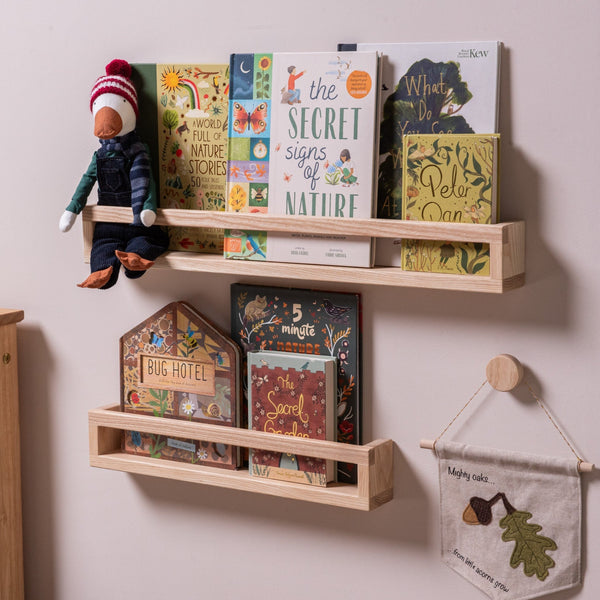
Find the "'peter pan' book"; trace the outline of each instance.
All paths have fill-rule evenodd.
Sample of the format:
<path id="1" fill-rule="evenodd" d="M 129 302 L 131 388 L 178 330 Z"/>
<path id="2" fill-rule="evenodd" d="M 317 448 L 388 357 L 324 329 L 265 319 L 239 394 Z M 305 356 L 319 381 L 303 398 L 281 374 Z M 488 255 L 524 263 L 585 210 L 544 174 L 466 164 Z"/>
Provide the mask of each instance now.
<path id="1" fill-rule="evenodd" d="M 229 64 L 181 64 L 137 64 L 133 66 L 138 83 L 140 112 L 137 131 L 150 146 L 155 178 L 159 192 L 159 208 L 225 211 L 227 128 L 229 81 Z M 169 232 L 171 250 L 221 254 L 223 250 L 223 230 L 214 228 L 170 227 Z"/>
<path id="2" fill-rule="evenodd" d="M 339 44 L 340 49 L 376 50 L 382 52 L 381 105 L 381 117 L 379 151 L 379 170 L 376 214 L 378 218 L 400 219 L 402 202 L 402 136 L 406 134 L 462 133 L 498 133 L 498 128 L 501 43 L 497 41 L 467 42 Z M 377 241 L 377 264 L 399 266 L 401 262 L 400 239 L 384 238 Z"/>
<path id="3" fill-rule="evenodd" d="M 496 134 L 414 134 L 404 135 L 403 158 L 403 218 L 408 220 L 477 223 L 487 224 L 496 222 L 498 209 L 498 169 L 500 136 Z M 489 275 L 489 243 L 431 241 L 402 239 L 402 266 L 404 270 L 479 275 Z"/>
<path id="4" fill-rule="evenodd" d="M 378 127 L 378 85 L 379 59 L 376 52 L 323 52 L 309 53 L 233 54 L 230 60 L 231 86 L 230 92 L 227 185 L 227 211 L 327 217 L 368 218 L 372 216 L 376 179 L 374 170 Z M 367 237 L 328 236 L 322 235 L 230 230 L 225 232 L 225 257 L 229 258 L 371 267 L 373 241 Z"/>
<path id="5" fill-rule="evenodd" d="M 120 340 L 121 384 L 121 408 L 124 412 L 151 415 L 157 417 L 215 424 L 232 427 L 240 424 L 239 406 L 241 394 L 241 352 L 236 343 L 186 302 L 172 302 L 146 319 L 122 336 Z M 163 459 L 235 469 L 239 462 L 239 449 L 229 445 L 173 437 L 136 431 L 123 431 L 123 448 L 126 453 Z"/>
<path id="6" fill-rule="evenodd" d="M 336 361 L 334 357 L 282 352 L 259 351 L 248 353 L 248 412 L 249 428 L 253 430 L 287 435 L 293 437 L 329 440 L 336 440 L 336 380 L 337 374 Z M 254 449 L 250 451 L 249 468 L 251 475 L 268 478 L 322 486 L 335 479 L 335 466 L 333 461 L 293 454 Z"/>
<path id="7" fill-rule="evenodd" d="M 241 347 L 244 355 L 250 351 L 270 350 L 300 353 L 309 357 L 314 355 L 329 356 L 337 359 L 337 442 L 361 444 L 361 415 L 362 393 L 361 363 L 362 359 L 361 334 L 361 299 L 360 294 L 242 284 L 231 285 L 231 336 Z M 356 465 L 337 462 L 337 482 L 356 483 Z"/>

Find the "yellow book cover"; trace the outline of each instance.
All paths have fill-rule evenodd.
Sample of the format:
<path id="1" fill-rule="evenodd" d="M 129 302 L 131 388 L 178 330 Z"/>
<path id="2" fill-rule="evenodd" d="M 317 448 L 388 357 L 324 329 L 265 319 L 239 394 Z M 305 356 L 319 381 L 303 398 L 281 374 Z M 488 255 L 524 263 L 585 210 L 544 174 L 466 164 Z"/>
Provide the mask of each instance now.
<path id="1" fill-rule="evenodd" d="M 159 193 L 159 208 L 170 208 L 225 211 L 227 131 L 229 87 L 229 64 L 186 64 L 136 64 L 135 68 L 140 78 L 140 105 L 142 137 L 151 147 L 154 173 Z M 170 227 L 169 232 L 171 250 L 221 254 L 223 250 L 223 230 L 214 228 Z"/>
<path id="2" fill-rule="evenodd" d="M 498 211 L 498 188 L 499 134 L 411 134 L 403 137 L 403 195 L 402 204 L 403 218 L 408 220 L 489 224 L 496 222 Z M 489 276 L 489 244 L 483 243 L 418 240 L 402 240 L 402 266 L 403 270 Z"/>

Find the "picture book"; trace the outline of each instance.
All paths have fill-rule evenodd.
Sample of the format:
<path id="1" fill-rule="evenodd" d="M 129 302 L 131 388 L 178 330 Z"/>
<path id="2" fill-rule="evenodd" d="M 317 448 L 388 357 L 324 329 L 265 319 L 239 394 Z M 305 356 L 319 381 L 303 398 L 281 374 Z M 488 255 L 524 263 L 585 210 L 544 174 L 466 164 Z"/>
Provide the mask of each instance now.
<path id="1" fill-rule="evenodd" d="M 175 302 L 166 306 L 122 336 L 120 342 L 121 386 L 121 407 L 124 412 L 145 414 L 159 417 L 232 426 L 240 426 L 241 370 L 241 351 L 235 343 L 186 302 Z M 135 431 L 125 431 L 123 437 L 124 452 L 159 458 L 235 469 L 239 462 L 239 449 L 228 445 L 181 439 Z"/>
<path id="2" fill-rule="evenodd" d="M 329 356 L 319 356 L 284 352 L 259 351 L 247 353 L 248 372 L 248 416 L 249 428 L 253 430 L 281 434 L 296 437 L 329 440 L 336 440 L 336 381 L 337 375 L 336 358 Z M 319 486 L 325 486 L 336 477 L 334 461 L 285 453 L 254 449 L 250 453 L 249 468 L 251 475 Z"/>
<path id="3" fill-rule="evenodd" d="M 133 66 L 140 83 L 140 115 L 138 130 L 142 137 L 150 146 L 155 178 L 159 195 L 159 208 L 225 211 L 227 132 L 229 86 L 229 64 L 138 64 Z M 221 254 L 223 250 L 223 230 L 214 228 L 170 227 L 169 232 L 171 250 Z"/>
<path id="4" fill-rule="evenodd" d="M 231 336 L 241 347 L 244 355 L 249 351 L 271 350 L 333 357 L 337 359 L 337 441 L 352 444 L 361 444 L 361 414 L 362 394 L 361 363 L 362 359 L 361 336 L 361 299 L 359 294 L 255 285 L 235 283 L 231 287 Z M 356 484 L 356 465 L 337 462 L 337 481 Z"/>
<path id="5" fill-rule="evenodd" d="M 475 42 L 377 43 L 339 44 L 342 49 L 374 50 L 382 52 L 381 103 L 381 116 L 379 150 L 379 166 L 376 214 L 378 218 L 402 219 L 402 138 L 404 134 L 473 133 L 498 133 L 501 43 L 497 41 Z M 376 264 L 399 266 L 401 261 L 400 239 L 382 238 L 377 241 Z"/>
<path id="6" fill-rule="evenodd" d="M 403 158 L 403 218 L 408 220 L 474 223 L 496 223 L 498 206 L 498 190 L 499 134 L 415 134 L 404 135 Z M 489 244 L 483 243 L 418 240 L 402 239 L 403 270 L 480 275 L 489 275 Z"/>
<path id="7" fill-rule="evenodd" d="M 378 94 L 379 60 L 377 52 L 322 52 L 312 53 L 232 54 L 230 61 L 231 80 L 229 114 L 227 185 L 227 211 L 327 217 L 368 218 L 372 216 L 376 179 L 374 170 L 378 128 Z M 373 241 L 367 237 L 328 236 L 312 234 L 225 230 L 225 256 L 229 258 L 370 267 L 373 259 Z"/>

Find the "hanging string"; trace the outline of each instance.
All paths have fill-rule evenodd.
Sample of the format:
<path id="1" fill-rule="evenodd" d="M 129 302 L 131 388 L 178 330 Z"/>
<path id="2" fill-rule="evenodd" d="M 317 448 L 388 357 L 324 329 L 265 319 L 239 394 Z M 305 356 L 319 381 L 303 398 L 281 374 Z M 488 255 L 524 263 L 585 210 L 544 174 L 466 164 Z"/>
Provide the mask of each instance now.
<path id="1" fill-rule="evenodd" d="M 475 392 L 469 399 L 465 405 L 461 409 L 440 434 L 440 435 L 436 437 L 433 443 L 433 450 L 435 453 L 435 446 L 437 442 L 446 432 L 449 429 L 471 402 L 479 393 L 484 386 L 487 382 L 486 378 L 481 384 Z"/>
<path id="2" fill-rule="evenodd" d="M 531 395 L 536 401 L 538 405 L 545 413 L 548 418 L 565 442 L 575 457 L 577 458 L 579 465 L 584 462 L 582 458 L 577 454 L 575 450 L 553 418 L 549 412 L 546 408 L 542 400 L 537 395 L 532 388 L 528 381 L 525 381 L 525 384 L 529 391 Z"/>
<path id="3" fill-rule="evenodd" d="M 580 466 L 584 461 L 577 453 L 567 438 L 553 418 L 545 406 L 542 400 L 534 391 L 528 381 L 524 381 L 525 384 L 530 394 L 537 404 L 543 410 L 547 417 L 558 432 L 578 461 Z M 443 430 L 435 439 L 433 443 L 433 449 L 434 453 L 436 444 L 439 440 L 460 416 L 473 400 L 477 396 L 488 381 L 486 378 L 480 385 L 465 404 Z"/>

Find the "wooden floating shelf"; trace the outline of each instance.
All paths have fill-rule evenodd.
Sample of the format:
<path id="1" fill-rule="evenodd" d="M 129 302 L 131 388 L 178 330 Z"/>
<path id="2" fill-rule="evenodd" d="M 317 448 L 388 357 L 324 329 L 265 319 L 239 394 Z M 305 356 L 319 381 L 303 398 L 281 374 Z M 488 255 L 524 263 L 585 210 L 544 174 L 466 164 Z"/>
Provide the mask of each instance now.
<path id="1" fill-rule="evenodd" d="M 369 268 L 314 265 L 226 259 L 219 255 L 169 251 L 157 260 L 156 266 L 178 270 L 327 282 L 343 282 L 361 284 L 501 293 L 520 287 L 524 284 L 524 262 L 525 226 L 523 221 L 501 223 L 492 225 L 375 219 L 357 219 L 218 212 L 176 209 L 159 209 L 156 224 L 171 227 L 195 227 L 271 231 L 317 234 L 456 241 L 490 243 L 490 275 L 486 276 L 409 272 L 396 267 L 377 267 Z M 88 262 L 95 221 L 127 223 L 132 221 L 131 209 L 96 205 L 87 207 L 83 211 L 85 258 Z"/>
<path id="2" fill-rule="evenodd" d="M 229 427 L 121 412 L 119 405 L 112 405 L 89 411 L 90 466 L 253 492 L 368 511 L 390 501 L 393 496 L 393 440 L 379 440 L 360 446 L 326 441 L 306 439 Z M 126 454 L 121 449 L 121 432 L 131 430 L 168 436 L 213 442 L 251 448 L 287 452 L 357 464 L 357 485 L 331 483 L 326 488 L 251 476 L 246 469 L 230 470 Z"/>

